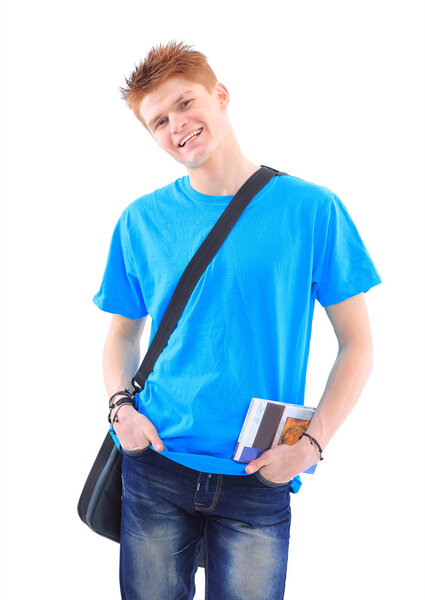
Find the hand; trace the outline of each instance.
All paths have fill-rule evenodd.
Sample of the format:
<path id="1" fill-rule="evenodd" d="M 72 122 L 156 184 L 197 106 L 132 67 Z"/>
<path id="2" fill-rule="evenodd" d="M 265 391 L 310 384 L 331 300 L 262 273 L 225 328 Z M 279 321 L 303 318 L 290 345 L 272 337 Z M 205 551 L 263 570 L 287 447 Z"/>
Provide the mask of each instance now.
<path id="1" fill-rule="evenodd" d="M 111 420 L 115 431 L 123 448 L 127 450 L 141 450 L 148 447 L 151 442 L 156 451 L 161 451 L 164 449 L 164 445 L 158 434 L 157 430 L 151 421 L 146 417 L 140 413 L 131 405 L 123 405 L 119 410 L 118 417 L 118 422 L 113 423 L 113 417 L 115 414 L 116 410 L 111 412 Z"/>
<path id="2" fill-rule="evenodd" d="M 308 438 L 305 436 L 293 445 L 281 444 L 264 452 L 261 456 L 248 464 L 245 469 L 247 473 L 252 473 L 258 470 L 267 479 L 275 483 L 285 483 L 290 481 L 295 476 L 309 468 L 310 466 L 318 463 L 320 459 L 317 447 L 311 445 Z"/>

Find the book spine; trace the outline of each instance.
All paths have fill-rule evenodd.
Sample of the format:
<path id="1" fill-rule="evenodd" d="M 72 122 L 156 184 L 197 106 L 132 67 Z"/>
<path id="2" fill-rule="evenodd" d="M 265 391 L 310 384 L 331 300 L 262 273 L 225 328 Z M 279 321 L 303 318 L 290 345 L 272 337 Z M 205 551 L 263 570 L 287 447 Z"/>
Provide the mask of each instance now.
<path id="1" fill-rule="evenodd" d="M 250 442 L 253 432 L 257 430 L 256 423 L 258 420 L 257 412 L 260 408 L 259 403 L 256 398 L 253 398 L 250 403 L 234 452 L 233 457 L 234 460 L 239 460 L 244 447 L 250 445 Z"/>

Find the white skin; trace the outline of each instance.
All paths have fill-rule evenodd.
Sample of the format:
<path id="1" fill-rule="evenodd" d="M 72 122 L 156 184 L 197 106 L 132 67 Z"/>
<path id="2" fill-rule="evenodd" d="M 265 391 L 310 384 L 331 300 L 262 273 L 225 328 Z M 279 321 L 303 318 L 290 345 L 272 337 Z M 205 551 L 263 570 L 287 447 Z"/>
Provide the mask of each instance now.
<path id="1" fill-rule="evenodd" d="M 221 83 L 217 81 L 211 95 L 203 85 L 181 77 L 172 77 L 144 97 L 139 106 L 140 114 L 148 126 L 148 130 L 158 145 L 174 159 L 184 165 L 187 169 L 191 186 L 199 192 L 212 196 L 234 195 L 244 182 L 260 167 L 250 161 L 242 154 L 231 125 L 227 112 L 230 97 L 227 88 Z M 200 128 L 204 129 L 201 134 L 181 148 L 177 145 L 184 136 Z M 176 105 L 175 102 L 180 96 L 184 96 Z M 150 124 L 156 116 L 160 117 Z"/>

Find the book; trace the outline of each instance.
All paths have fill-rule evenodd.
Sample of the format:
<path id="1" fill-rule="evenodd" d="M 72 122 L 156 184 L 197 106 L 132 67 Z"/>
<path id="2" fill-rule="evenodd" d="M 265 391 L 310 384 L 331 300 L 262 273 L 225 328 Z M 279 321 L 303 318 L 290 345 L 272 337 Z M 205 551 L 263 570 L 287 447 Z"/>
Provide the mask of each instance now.
<path id="1" fill-rule="evenodd" d="M 251 401 L 240 433 L 238 438 L 232 458 L 236 461 L 243 463 L 248 463 L 257 458 L 265 451 L 280 444 L 294 445 L 305 431 L 306 432 L 316 409 L 311 407 L 289 403 L 275 401 L 253 397 Z M 310 466 L 304 473 L 311 474 L 315 472 L 317 464 Z"/>

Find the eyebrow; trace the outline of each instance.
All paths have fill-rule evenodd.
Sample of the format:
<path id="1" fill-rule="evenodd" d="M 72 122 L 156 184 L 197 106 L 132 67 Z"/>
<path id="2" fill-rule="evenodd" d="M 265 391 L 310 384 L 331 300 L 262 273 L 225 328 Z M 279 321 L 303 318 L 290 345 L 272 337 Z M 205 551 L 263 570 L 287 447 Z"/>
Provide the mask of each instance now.
<path id="1" fill-rule="evenodd" d="M 176 105 L 182 100 L 186 94 L 192 93 L 192 90 L 187 90 L 176 99 L 173 104 Z M 157 122 L 160 119 L 161 115 L 162 114 L 160 114 L 155 117 L 148 123 L 148 127 L 150 127 L 151 128 L 153 124 Z"/>

